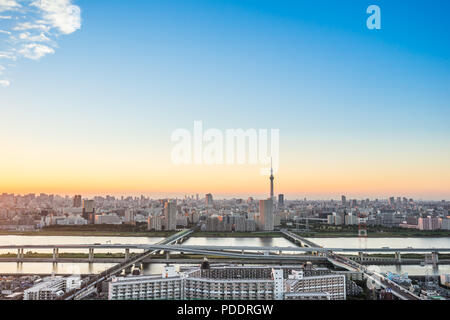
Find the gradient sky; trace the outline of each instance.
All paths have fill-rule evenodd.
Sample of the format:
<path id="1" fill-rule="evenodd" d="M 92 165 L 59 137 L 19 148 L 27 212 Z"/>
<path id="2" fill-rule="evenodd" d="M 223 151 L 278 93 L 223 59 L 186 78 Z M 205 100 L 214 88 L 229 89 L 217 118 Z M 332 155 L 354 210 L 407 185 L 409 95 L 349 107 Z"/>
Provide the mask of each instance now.
<path id="1" fill-rule="evenodd" d="M 448 1 L 262 1 L 159 1 L 79 0 L 73 2 L 81 8 L 81 29 L 58 39 L 57 51 L 37 61 L 21 59 L 4 73 L 12 83 L 8 88 L 0 88 L 0 192 L 22 193 L 39 192 L 66 194 L 144 194 L 152 196 L 213 193 L 217 196 L 263 196 L 268 194 L 268 177 L 260 175 L 258 166 L 174 166 L 171 161 L 171 133 L 178 128 L 192 129 L 194 120 L 202 120 L 206 128 L 275 128 L 280 129 L 280 167 L 275 179 L 275 193 L 286 193 L 287 198 L 337 198 L 342 194 L 356 198 L 402 196 L 426 199 L 450 199 L 450 26 Z M 382 30 L 368 30 L 366 8 L 372 4 L 381 6 Z"/>

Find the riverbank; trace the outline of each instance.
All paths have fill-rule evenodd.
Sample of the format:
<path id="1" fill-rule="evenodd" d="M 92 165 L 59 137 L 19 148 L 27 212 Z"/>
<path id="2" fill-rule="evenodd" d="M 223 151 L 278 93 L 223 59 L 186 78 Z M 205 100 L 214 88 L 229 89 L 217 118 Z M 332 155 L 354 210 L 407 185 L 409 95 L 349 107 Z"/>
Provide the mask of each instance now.
<path id="1" fill-rule="evenodd" d="M 0 231 L 0 236 L 54 236 L 111 237 L 136 237 L 159 238 L 167 238 L 177 232 L 155 231 L 140 231 L 136 232 L 122 231 L 106 231 L 76 230 L 69 231 L 55 230 L 42 230 L 38 231 Z M 370 238 L 408 238 L 412 237 L 419 238 L 450 237 L 450 232 L 445 230 L 433 231 L 381 231 L 373 232 L 369 231 L 367 237 Z M 277 231 L 273 232 L 194 232 L 190 237 L 197 238 L 212 238 L 216 237 L 223 238 L 278 238 L 283 236 Z M 357 232 L 330 232 L 321 231 L 317 232 L 297 232 L 300 236 L 308 238 L 354 238 L 358 237 Z"/>
<path id="2" fill-rule="evenodd" d="M 150 237 L 165 238 L 171 236 L 177 232 L 154 231 L 156 232 L 127 232 L 105 231 L 46 231 L 42 230 L 40 231 L 0 231 L 0 236 L 80 236 L 109 237 Z"/>
<path id="3" fill-rule="evenodd" d="M 429 238 L 446 237 L 450 237 L 450 232 L 442 230 L 443 231 L 437 231 L 409 232 L 398 232 L 384 231 L 372 232 L 368 231 L 367 238 Z M 358 233 L 352 232 L 298 232 L 299 235 L 306 238 L 358 238 Z"/>
<path id="4" fill-rule="evenodd" d="M 194 232 L 190 237 L 203 238 L 258 238 L 275 238 L 282 237 L 281 233 L 277 232 L 222 232 Z"/>
<path id="5" fill-rule="evenodd" d="M 146 237 L 165 238 L 177 233 L 175 232 L 156 231 L 144 232 L 127 232 L 105 231 L 68 231 L 43 230 L 39 231 L 0 231 L 0 236 L 87 236 L 110 237 Z M 281 237 L 280 232 L 264 232 L 258 233 L 236 232 L 194 232 L 190 237 L 199 238 L 211 238 L 215 237 L 232 238 L 272 238 Z"/>

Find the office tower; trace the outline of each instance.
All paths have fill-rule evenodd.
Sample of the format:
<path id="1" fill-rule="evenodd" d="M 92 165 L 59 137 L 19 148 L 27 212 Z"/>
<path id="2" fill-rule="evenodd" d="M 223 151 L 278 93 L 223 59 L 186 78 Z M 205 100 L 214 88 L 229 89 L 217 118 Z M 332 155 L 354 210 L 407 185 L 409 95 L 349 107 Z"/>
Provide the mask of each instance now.
<path id="1" fill-rule="evenodd" d="M 169 201 L 165 203 L 164 211 L 165 223 L 165 230 L 176 230 L 176 225 L 177 207 L 175 202 L 174 202 Z"/>
<path id="2" fill-rule="evenodd" d="M 163 220 L 161 216 L 149 216 L 148 219 L 148 226 L 147 228 L 150 232 L 150 230 L 161 231 L 162 229 L 162 224 Z"/>
<path id="3" fill-rule="evenodd" d="M 278 199 L 278 203 L 279 207 L 284 207 L 284 196 L 283 194 L 279 194 Z"/>
<path id="4" fill-rule="evenodd" d="M 78 208 L 80 208 L 82 206 L 82 202 L 81 195 L 75 195 L 73 201 L 73 207 Z"/>
<path id="5" fill-rule="evenodd" d="M 346 206 L 346 201 L 347 203 L 346 198 L 346 196 L 342 195 L 341 199 L 342 203 L 342 206 Z"/>
<path id="6" fill-rule="evenodd" d="M 213 204 L 213 198 L 212 194 L 206 194 L 205 199 L 206 197 L 206 205 L 208 206 L 212 206 Z"/>
<path id="7" fill-rule="evenodd" d="M 83 200 L 83 218 L 87 220 L 89 223 L 94 224 L 95 222 L 95 215 L 94 200 Z"/>
<path id="8" fill-rule="evenodd" d="M 125 211 L 125 216 L 124 214 L 125 222 L 130 224 L 134 224 L 135 220 L 134 214 L 133 210 L 127 208 Z"/>
<path id="9" fill-rule="evenodd" d="M 344 213 L 334 213 L 332 214 L 336 217 L 334 219 L 335 225 L 343 225 L 345 222 L 345 217 Z"/>
<path id="10" fill-rule="evenodd" d="M 274 226 L 273 205 L 273 201 L 272 199 L 269 199 L 265 200 L 260 200 L 260 212 L 259 221 L 260 229 L 263 231 L 272 231 L 274 230 Z"/>
<path id="11" fill-rule="evenodd" d="M 395 204 L 395 198 L 394 197 L 390 197 L 388 201 L 389 203 L 389 205 L 394 206 Z"/>

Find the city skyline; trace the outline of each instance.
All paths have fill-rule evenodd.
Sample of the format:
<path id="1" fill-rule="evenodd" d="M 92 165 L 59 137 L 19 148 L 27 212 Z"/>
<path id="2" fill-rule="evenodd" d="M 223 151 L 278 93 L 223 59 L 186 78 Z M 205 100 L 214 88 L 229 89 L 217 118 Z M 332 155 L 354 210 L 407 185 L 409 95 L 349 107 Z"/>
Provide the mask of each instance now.
<path id="1" fill-rule="evenodd" d="M 146 197 L 152 199 L 158 198 L 174 199 L 190 197 L 197 200 L 199 197 L 199 193 L 195 192 L 190 194 L 182 193 L 178 194 L 172 193 L 138 193 L 133 194 L 113 193 L 86 194 L 84 199 L 106 196 L 111 196 L 120 198 L 135 197 Z M 256 198 L 259 199 L 276 201 L 276 194 L 283 197 L 283 203 L 285 195 L 294 199 L 286 199 L 287 201 L 291 200 L 295 200 L 295 201 L 307 199 L 305 194 L 300 200 L 298 196 L 281 192 L 275 193 L 275 186 L 274 182 L 275 178 L 271 163 L 271 166 L 269 180 L 270 181 L 268 197 L 262 193 L 256 194 Z M 354 200 L 388 200 L 389 203 L 391 198 L 398 199 L 413 199 L 410 197 L 405 197 L 405 194 L 401 195 L 394 195 L 390 194 L 379 197 L 374 197 L 370 198 L 369 196 L 360 194 L 354 197 Z M 348 196 L 350 201 L 352 198 L 352 194 L 341 194 L 339 197 L 336 193 L 337 198 L 327 198 L 313 197 L 308 199 L 314 201 L 339 201 L 340 196 L 342 202 L 345 202 Z M 219 193 L 214 196 L 219 196 L 219 200 L 238 199 L 243 197 L 243 194 L 236 194 L 232 195 L 222 194 Z M 204 197 L 207 203 L 212 201 L 213 194 L 209 193 L 203 192 Z M 412 200 L 427 201 L 447 201 L 447 198 L 435 199 L 424 199 L 421 198 Z M 78 200 L 79 203 L 84 197 L 77 193 L 72 195 L 74 199 Z M 56 194 L 62 197 L 71 197 L 67 194 Z M 33 192 L 29 192 L 27 194 L 47 194 L 44 192 L 35 193 Z M 250 198 L 255 198 L 255 194 L 246 194 Z M 24 196 L 25 194 L 20 194 Z"/>
<path id="2" fill-rule="evenodd" d="M 14 20 L 4 18 L 16 15 L 17 10 L 0 8 L 0 67 L 1 78 L 11 84 L 0 89 L 2 153 L 0 159 L 0 191 L 20 194 L 34 192 L 61 194 L 167 194 L 172 196 L 197 193 L 231 197 L 263 196 L 267 194 L 266 176 L 260 175 L 258 165 L 175 166 L 171 161 L 171 133 L 178 128 L 190 128 L 199 119 L 209 128 L 278 128 L 280 132 L 280 165 L 276 177 L 275 194 L 282 193 L 288 198 L 338 199 L 342 193 L 354 198 L 385 198 L 394 195 L 417 199 L 441 200 L 450 198 L 450 131 L 448 127 L 449 112 L 450 46 L 447 40 L 450 23 L 446 17 L 450 4 L 444 2 L 438 7 L 419 2 L 405 4 L 397 1 L 376 1 L 382 11 L 382 29 L 369 31 L 366 26 L 366 1 L 307 3 L 261 1 L 257 3 L 233 1 L 176 1 L 170 5 L 163 1 L 130 1 L 126 3 L 78 0 L 65 2 L 80 7 L 80 19 L 52 21 L 51 26 L 65 36 L 51 38 L 44 46 L 57 41 L 55 49 L 37 52 L 23 51 L 25 55 L 11 62 L 4 53 L 11 41 L 9 32 L 14 31 Z M 21 30 L 30 42 L 35 30 Z"/>
<path id="3" fill-rule="evenodd" d="M 80 194 L 76 193 L 73 194 L 37 192 L 17 193 L 0 192 L 0 194 L 12 194 L 24 197 L 31 194 L 39 197 L 40 194 L 58 196 L 62 198 L 68 197 L 72 199 L 81 195 L 81 201 L 84 200 L 93 199 L 96 197 L 115 197 L 117 200 L 129 198 L 129 197 L 134 198 L 144 197 L 148 199 L 155 200 L 165 199 L 168 200 L 182 200 L 186 198 L 191 198 L 196 199 L 197 194 L 200 200 L 204 201 L 209 194 L 199 193 L 182 193 L 178 194 L 162 193 L 105 193 Z M 362 201 L 368 200 L 373 201 L 389 201 L 390 198 L 398 199 L 398 198 L 424 202 L 435 202 L 450 201 L 449 199 L 441 198 L 432 199 L 430 198 L 417 198 L 409 197 L 403 194 L 392 194 L 378 197 L 360 196 L 353 196 L 350 194 L 345 194 L 347 201 L 353 200 Z M 318 197 L 294 196 L 284 193 L 275 193 L 274 199 L 277 199 L 279 195 L 283 196 L 283 201 L 308 201 L 330 201 L 341 202 L 342 194 L 332 197 L 324 198 Z M 258 194 L 238 195 L 236 196 L 224 194 L 218 194 L 213 194 L 215 200 L 224 200 L 241 199 L 245 200 L 252 197 L 255 200 L 262 200 L 271 199 L 265 193 Z"/>

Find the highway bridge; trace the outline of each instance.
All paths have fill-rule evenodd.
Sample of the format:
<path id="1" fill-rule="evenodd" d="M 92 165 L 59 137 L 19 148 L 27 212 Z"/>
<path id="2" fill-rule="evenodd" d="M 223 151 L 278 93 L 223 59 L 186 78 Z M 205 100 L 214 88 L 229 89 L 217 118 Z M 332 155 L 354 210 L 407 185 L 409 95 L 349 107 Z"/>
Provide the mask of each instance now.
<path id="1" fill-rule="evenodd" d="M 262 253 L 255 255 L 230 254 L 221 252 L 215 252 L 211 255 L 205 255 L 205 251 L 200 253 L 193 253 L 189 256 L 177 254 L 170 255 L 169 257 L 164 257 L 160 255 L 154 257 L 150 256 L 139 261 L 144 264 L 159 264 L 164 263 L 187 264 L 194 264 L 202 262 L 204 257 L 207 256 L 211 263 L 224 262 L 234 264 L 243 264 L 243 260 L 250 259 L 252 264 L 272 264 L 301 263 L 309 261 L 318 264 L 328 264 L 328 260 L 326 256 L 308 255 L 309 254 L 297 255 L 288 254 L 286 255 L 280 255 L 272 254 L 269 259 L 265 258 Z M 118 264 L 124 262 L 126 258 L 122 257 L 116 257 L 94 256 L 94 258 L 80 257 L 59 257 L 55 259 L 53 257 L 37 256 L 26 256 L 20 259 L 13 257 L 0 257 L 0 263 L 79 263 L 108 264 Z M 363 265 L 420 265 L 424 260 L 424 258 L 403 258 L 399 261 L 398 258 L 386 257 L 350 255 L 342 255 Z M 443 265 L 450 265 L 450 259 L 440 259 L 436 264 Z"/>
<path id="2" fill-rule="evenodd" d="M 338 250 L 328 248 L 326 255 L 329 262 L 338 267 L 340 267 L 349 271 L 362 272 L 365 278 L 377 284 L 393 293 L 397 297 L 402 300 L 421 300 L 421 298 L 400 285 L 388 279 L 382 274 L 370 270 L 365 266 L 343 255 L 334 252 Z M 282 232 L 286 237 L 292 237 L 297 241 L 306 245 L 311 248 L 318 249 L 322 248 L 317 244 L 283 229 Z M 395 252 L 396 257 L 400 257 L 400 252 L 430 252 L 430 251 L 421 251 L 424 249 L 417 249 L 407 248 L 403 250 L 418 250 L 416 251 L 404 251 L 400 248 L 394 249 L 386 248 L 382 248 L 383 252 Z M 433 247 L 431 251 L 433 255 L 433 259 L 437 259 L 438 253 Z M 440 251 L 448 252 L 450 248 L 446 248 Z M 361 249 L 357 249 L 361 257 Z M 373 249 L 378 250 L 380 249 Z M 371 251 L 376 252 L 378 251 Z"/>
<path id="3" fill-rule="evenodd" d="M 150 251 L 152 250 L 148 250 L 143 253 L 136 256 L 132 257 L 121 263 L 106 270 L 100 274 L 92 277 L 79 288 L 72 291 L 68 292 L 59 299 L 62 300 L 78 300 L 90 294 L 96 290 L 96 286 L 101 283 L 107 279 L 111 276 L 120 272 L 123 270 L 133 266 L 149 256 L 158 252 L 158 250 Z M 170 245 L 170 244 L 179 242 L 189 237 L 189 236 L 193 231 L 192 229 L 190 230 L 184 230 L 161 241 L 159 244 Z"/>
<path id="4" fill-rule="evenodd" d="M 326 255 L 329 262 L 338 267 L 351 271 L 362 272 L 365 278 L 377 284 L 393 293 L 397 297 L 402 300 L 421 300 L 421 298 L 398 284 L 388 279 L 384 275 L 370 270 L 363 265 L 345 256 L 335 253 L 335 252 L 339 250 L 329 249 Z M 314 248 L 322 247 L 289 231 L 283 230 L 281 232 L 287 237 L 291 237 L 296 241 L 303 243 L 309 247 Z M 401 260 L 401 252 L 429 252 L 431 251 L 421 251 L 424 249 L 402 248 L 393 249 L 387 248 L 381 248 L 382 252 L 394 252 L 397 258 Z M 433 261 L 437 261 L 438 257 L 438 252 L 448 252 L 449 248 L 442 249 L 441 251 L 436 251 L 433 247 L 431 250 L 433 257 Z M 363 252 L 379 252 L 371 249 L 361 251 L 361 249 L 357 249 L 361 260 L 363 259 Z M 418 250 L 416 251 L 408 251 L 410 250 Z"/>
<path id="5" fill-rule="evenodd" d="M 326 261 L 338 267 L 351 271 L 361 272 L 368 279 L 389 290 L 401 300 L 416 300 L 420 298 L 382 275 L 371 271 L 363 265 L 364 262 L 373 264 L 376 260 L 368 258 L 364 259 L 364 253 L 394 253 L 398 263 L 402 263 L 401 258 L 401 253 L 432 253 L 434 262 L 438 262 L 438 253 L 450 253 L 450 248 L 370 248 L 366 249 L 346 248 L 324 248 L 307 239 L 286 230 L 281 231 L 283 235 L 302 246 L 300 247 L 267 247 L 231 246 L 181 245 L 184 239 L 189 237 L 193 230 L 184 230 L 156 244 L 102 244 L 80 245 L 32 245 L 10 246 L 0 246 L 0 249 L 18 249 L 18 259 L 25 259 L 23 253 L 24 249 L 53 249 L 53 260 L 58 261 L 58 249 L 89 249 L 89 262 L 94 262 L 94 249 L 125 249 L 125 261 L 93 277 L 79 289 L 68 293 L 61 298 L 67 300 L 82 298 L 95 291 L 96 286 L 113 275 L 144 261 L 164 251 L 169 259 L 169 252 L 187 253 L 205 256 L 226 257 L 230 259 L 243 259 L 250 264 L 255 261 L 262 262 L 275 262 Z M 145 252 L 133 256 L 129 254 L 129 249 L 140 249 Z M 354 257 L 345 256 L 344 253 L 354 253 L 358 252 L 358 256 Z"/>
<path id="6" fill-rule="evenodd" d="M 450 248 L 367 248 L 363 249 L 355 248 L 325 248 L 316 246 L 296 247 L 270 247 L 236 246 L 183 245 L 171 243 L 180 243 L 185 237 L 171 242 L 169 240 L 154 244 L 120 244 L 64 245 L 37 245 L 15 246 L 0 246 L 0 249 L 7 250 L 17 250 L 17 257 L 0 257 L 0 262 L 88 262 L 90 263 L 104 261 L 105 262 L 120 261 L 120 258 L 113 259 L 106 257 L 100 258 L 96 258 L 94 252 L 97 249 L 111 249 L 115 250 L 122 249 L 125 253 L 122 261 L 128 261 L 131 257 L 130 250 L 142 250 L 144 253 L 149 251 L 162 252 L 177 252 L 203 255 L 228 257 L 244 259 L 259 259 L 263 254 L 267 260 L 273 259 L 284 260 L 290 259 L 304 260 L 308 257 L 318 256 L 324 258 L 330 253 L 353 254 L 354 256 L 349 258 L 353 260 L 357 260 L 362 263 L 393 262 L 397 264 L 403 264 L 420 263 L 421 259 L 406 259 L 402 258 L 402 253 L 407 253 L 411 254 L 416 253 L 431 254 L 433 264 L 449 262 L 446 260 L 439 260 L 439 253 L 450 253 Z M 89 250 L 88 258 L 60 258 L 60 250 L 79 249 Z M 52 258 L 27 256 L 23 253 L 25 249 L 30 251 L 46 249 L 53 250 Z M 392 253 L 396 256 L 394 259 L 386 257 L 373 257 L 366 255 L 372 253 Z M 307 243 L 304 238 L 303 243 L 309 245 L 316 245 L 309 241 Z"/>
<path id="7" fill-rule="evenodd" d="M 382 248 L 348 248 L 306 247 L 280 247 L 236 246 L 221 246 L 199 245 L 192 246 L 180 245 L 168 245 L 163 241 L 156 244 L 86 244 L 54 245 L 4 245 L 0 246 L 0 249 L 7 250 L 14 250 L 27 249 L 31 250 L 36 249 L 94 249 L 119 249 L 154 250 L 185 251 L 189 249 L 216 250 L 255 251 L 286 252 L 317 252 L 326 253 L 332 251 L 346 253 L 357 253 L 361 252 L 368 253 L 393 253 L 397 252 L 406 253 L 430 253 L 434 252 L 441 253 L 450 253 L 450 248 L 390 248 L 386 247 Z"/>

